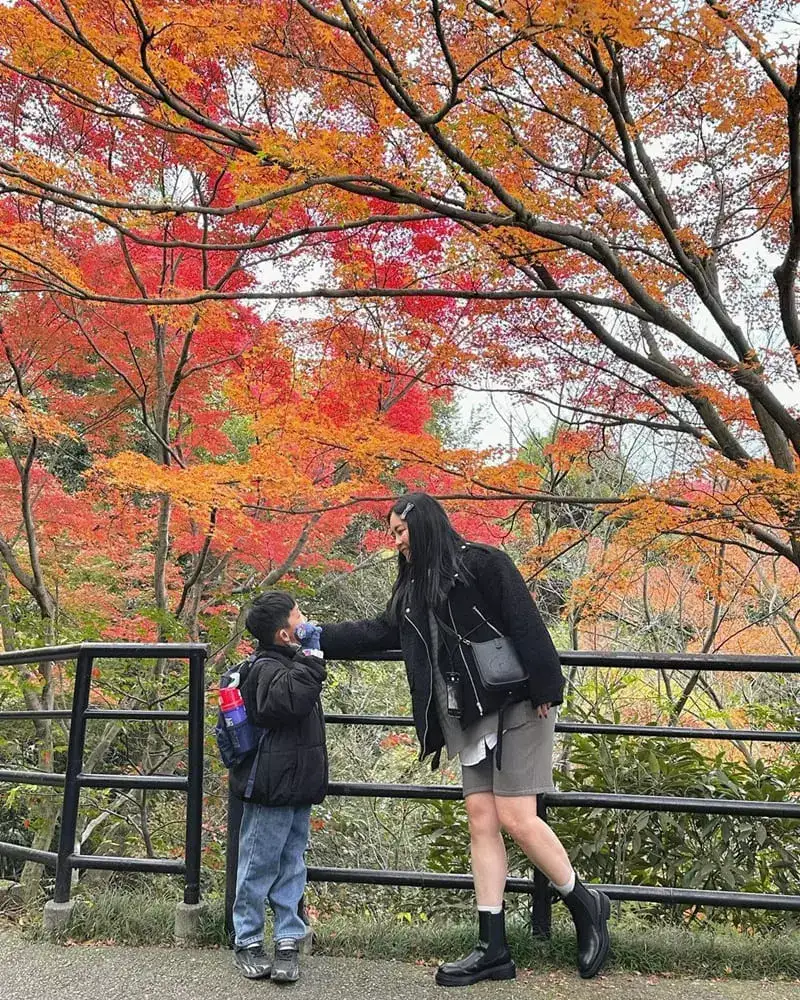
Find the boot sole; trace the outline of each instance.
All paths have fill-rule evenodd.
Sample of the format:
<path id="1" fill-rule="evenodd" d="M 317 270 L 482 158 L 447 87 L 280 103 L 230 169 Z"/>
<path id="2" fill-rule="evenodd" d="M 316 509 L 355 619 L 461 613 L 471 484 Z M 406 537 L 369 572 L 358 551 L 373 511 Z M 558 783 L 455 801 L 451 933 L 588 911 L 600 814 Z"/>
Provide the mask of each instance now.
<path id="1" fill-rule="evenodd" d="M 435 978 L 436 984 L 440 986 L 453 987 L 469 986 L 478 982 L 490 980 L 496 981 L 505 980 L 511 980 L 516 978 L 516 967 L 512 961 L 504 964 L 488 968 L 478 973 L 467 976 L 455 976 L 437 971 Z"/>
<path id="2" fill-rule="evenodd" d="M 272 972 L 271 981 L 278 983 L 293 983 L 298 981 L 300 977 L 299 969 L 296 973 L 273 969 Z"/>
<path id="3" fill-rule="evenodd" d="M 272 970 L 269 967 L 264 970 L 258 971 L 248 971 L 236 965 L 235 967 L 242 977 L 252 981 L 270 978 Z"/>
<path id="4" fill-rule="evenodd" d="M 601 913 L 603 920 L 603 925 L 601 937 L 602 941 L 601 948 L 594 962 L 587 968 L 583 970 L 579 970 L 581 978 L 586 979 L 590 979 L 597 975 L 607 960 L 610 950 L 610 937 L 608 929 L 607 922 L 610 916 L 610 902 L 608 898 L 605 894 L 598 891 L 598 895 L 601 906 Z"/>

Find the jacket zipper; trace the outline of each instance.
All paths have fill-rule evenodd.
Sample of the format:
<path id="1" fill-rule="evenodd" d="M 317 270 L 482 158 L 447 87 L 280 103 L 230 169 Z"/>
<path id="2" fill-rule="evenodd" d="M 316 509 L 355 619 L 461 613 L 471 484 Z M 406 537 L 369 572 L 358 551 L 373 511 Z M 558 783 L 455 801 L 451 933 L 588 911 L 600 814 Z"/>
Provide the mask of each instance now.
<path id="1" fill-rule="evenodd" d="M 482 717 L 484 713 L 483 707 L 480 701 L 475 683 L 467 663 L 463 650 L 461 638 L 456 627 L 450 602 L 448 597 L 447 604 L 453 630 L 458 638 L 458 643 L 459 649 L 466 673 L 470 681 L 473 691 L 479 714 Z"/>
<path id="2" fill-rule="evenodd" d="M 420 630 L 406 612 L 404 616 L 418 634 L 425 647 L 430 669 L 429 688 L 429 693 L 425 715 L 425 725 L 422 742 L 422 755 L 424 755 L 426 750 L 426 744 L 429 725 L 428 726 L 429 713 L 433 692 L 433 673 L 434 667 L 429 647 L 425 639 Z"/>

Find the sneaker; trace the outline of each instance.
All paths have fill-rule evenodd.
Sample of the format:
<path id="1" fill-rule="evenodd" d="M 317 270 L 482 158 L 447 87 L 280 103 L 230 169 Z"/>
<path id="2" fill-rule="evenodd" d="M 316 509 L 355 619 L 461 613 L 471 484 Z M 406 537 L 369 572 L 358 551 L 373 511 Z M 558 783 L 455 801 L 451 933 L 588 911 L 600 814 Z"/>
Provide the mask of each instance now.
<path id="1" fill-rule="evenodd" d="M 269 958 L 265 955 L 261 944 L 256 944 L 245 947 L 234 949 L 233 960 L 236 967 L 245 978 L 252 979 L 261 979 L 270 977 L 272 966 Z"/>
<path id="2" fill-rule="evenodd" d="M 296 939 L 283 939 L 276 942 L 275 947 L 275 955 L 272 968 L 272 980 L 276 982 L 292 983 L 299 979 L 299 947 Z"/>

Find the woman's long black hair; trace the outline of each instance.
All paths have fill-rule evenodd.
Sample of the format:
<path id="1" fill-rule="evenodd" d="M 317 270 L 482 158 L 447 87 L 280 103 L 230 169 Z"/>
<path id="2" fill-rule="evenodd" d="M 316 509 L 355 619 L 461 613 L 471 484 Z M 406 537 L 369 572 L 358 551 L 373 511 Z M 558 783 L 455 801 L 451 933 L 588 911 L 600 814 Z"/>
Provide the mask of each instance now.
<path id="1" fill-rule="evenodd" d="M 407 603 L 425 603 L 430 608 L 437 608 L 445 598 L 451 586 L 455 571 L 465 576 L 462 561 L 464 539 L 453 527 L 444 509 L 437 500 L 423 492 L 411 492 L 398 497 L 387 515 L 387 521 L 393 512 L 408 524 L 411 563 L 402 553 L 398 553 L 398 576 L 393 589 L 389 610 L 392 621 L 399 622 Z"/>

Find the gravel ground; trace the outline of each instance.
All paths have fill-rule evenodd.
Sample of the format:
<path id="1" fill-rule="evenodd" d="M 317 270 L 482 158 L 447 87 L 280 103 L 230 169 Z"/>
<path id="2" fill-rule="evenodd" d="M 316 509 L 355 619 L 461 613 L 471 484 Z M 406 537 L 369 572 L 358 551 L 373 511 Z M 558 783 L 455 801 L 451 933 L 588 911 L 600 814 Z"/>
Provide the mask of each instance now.
<path id="1" fill-rule="evenodd" d="M 300 993 L 305 1000 L 431 1000 L 460 994 L 435 986 L 432 967 L 404 963 L 316 956 L 304 959 L 302 981 L 295 987 L 243 980 L 232 969 L 229 951 L 90 945 L 59 946 L 21 939 L 14 929 L 0 929 L 0 999 L 5 1000 L 193 1000 L 252 1000 L 282 991 Z M 800 983 L 709 981 L 615 974 L 584 983 L 575 975 L 560 973 L 536 974 L 522 969 L 514 983 L 483 983 L 469 989 L 469 998 L 547 998 L 551 1000 L 583 1000 L 605 996 L 619 1000 L 683 1000 L 750 1000 L 754 994 L 761 1000 L 800 1000 Z"/>

